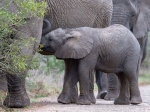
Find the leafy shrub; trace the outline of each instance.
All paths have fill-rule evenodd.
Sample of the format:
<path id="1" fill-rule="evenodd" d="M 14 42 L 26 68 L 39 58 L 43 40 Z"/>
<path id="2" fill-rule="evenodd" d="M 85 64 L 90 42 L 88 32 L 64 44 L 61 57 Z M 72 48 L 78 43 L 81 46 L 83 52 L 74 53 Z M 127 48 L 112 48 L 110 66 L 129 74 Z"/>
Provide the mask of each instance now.
<path id="1" fill-rule="evenodd" d="M 25 45 L 22 47 L 25 47 L 33 43 L 33 41 L 35 41 L 32 37 L 26 40 L 23 38 L 22 38 L 18 40 L 13 38 L 15 35 L 15 31 L 16 31 L 15 27 L 19 27 L 22 25 L 26 24 L 25 18 L 28 17 L 37 17 L 38 19 L 42 19 L 46 10 L 47 5 L 46 2 L 42 1 L 43 2 L 36 2 L 36 0 L 2 0 L 0 3 L 0 72 L 5 72 L 14 73 L 23 71 L 27 69 L 28 67 L 26 63 L 26 61 L 30 59 L 31 57 L 25 54 L 21 55 L 20 50 L 22 48 L 18 47 L 21 45 Z M 16 10 L 12 12 L 10 10 L 11 7 L 16 8 Z"/>

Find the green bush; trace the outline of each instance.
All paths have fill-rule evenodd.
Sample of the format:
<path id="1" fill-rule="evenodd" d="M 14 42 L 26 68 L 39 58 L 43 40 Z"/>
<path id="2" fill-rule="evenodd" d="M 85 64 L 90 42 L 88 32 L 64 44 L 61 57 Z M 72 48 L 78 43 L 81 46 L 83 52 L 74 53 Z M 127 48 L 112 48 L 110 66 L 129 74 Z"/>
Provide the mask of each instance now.
<path id="1" fill-rule="evenodd" d="M 13 39 L 14 35 L 16 30 L 15 27 L 18 27 L 24 24 L 26 24 L 25 18 L 28 17 L 37 17 L 38 19 L 42 19 L 46 10 L 47 5 L 46 2 L 42 1 L 43 2 L 36 2 L 36 0 L 10 0 L 2 0 L 0 3 L 0 72 L 5 72 L 14 73 L 23 71 L 27 69 L 28 67 L 26 63 L 27 60 L 29 60 L 30 56 L 26 55 L 20 55 L 20 45 L 25 45 L 22 47 L 25 47 L 31 44 L 32 44 L 33 41 L 35 41 L 31 36 L 31 38 L 26 40 L 23 38 L 22 38 L 18 40 Z M 17 7 L 15 11 L 16 12 L 10 12 L 9 8 L 13 5 Z"/>
<path id="2" fill-rule="evenodd" d="M 40 62 L 44 64 L 41 66 L 42 71 L 43 69 L 46 75 L 47 73 L 47 75 L 51 73 L 52 72 L 58 74 L 59 74 L 64 71 L 64 61 L 63 60 L 59 60 L 55 58 L 55 57 L 51 55 L 52 56 L 41 56 L 40 61 Z"/>

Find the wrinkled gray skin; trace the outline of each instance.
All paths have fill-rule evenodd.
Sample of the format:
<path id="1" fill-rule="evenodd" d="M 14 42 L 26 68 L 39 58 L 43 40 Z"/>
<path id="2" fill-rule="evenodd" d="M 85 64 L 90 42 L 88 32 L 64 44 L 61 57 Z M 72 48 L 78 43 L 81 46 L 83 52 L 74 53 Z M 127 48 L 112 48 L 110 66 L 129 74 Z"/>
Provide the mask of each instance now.
<path id="1" fill-rule="evenodd" d="M 50 0 L 52 1 L 47 3 L 50 7 L 50 11 L 48 11 L 48 15 L 44 17 L 51 22 L 51 30 L 53 30 L 60 27 L 63 28 L 72 28 L 85 26 L 96 27 L 108 27 L 111 19 L 112 9 L 112 1 L 110 0 L 93 0 L 95 1 L 88 0 L 84 1 L 78 0 L 67 0 L 64 2 L 60 2 L 60 0 Z M 78 98 L 77 87 L 71 85 L 74 85 L 74 80 L 75 82 L 78 80 L 78 76 L 77 76 L 72 68 L 74 66 L 77 64 L 74 60 L 70 60 L 72 61 L 65 61 L 65 66 L 66 72 L 64 78 L 63 90 L 62 91 L 57 100 L 58 100 L 59 103 L 66 103 L 64 104 L 72 103 L 76 103 Z M 91 82 L 90 92 L 91 96 L 91 102 L 94 103 L 96 102 L 93 92 L 93 82 Z M 39 53 L 46 55 L 51 55 L 45 50 L 50 49 L 46 46 L 45 45 L 42 49 L 43 51 Z M 68 74 L 72 74 L 73 75 L 68 75 Z M 73 83 L 68 83 L 71 82 Z"/>
<path id="2" fill-rule="evenodd" d="M 121 83 L 120 92 L 119 97 L 115 100 L 114 104 L 124 105 L 133 104 L 138 104 L 142 102 L 138 85 L 138 75 L 140 63 L 140 46 L 137 40 L 133 34 L 125 27 L 121 25 L 116 24 L 106 28 L 96 28 L 84 27 L 72 29 L 64 29 L 64 30 L 60 28 L 53 31 L 43 36 L 41 40 L 41 44 L 48 47 L 47 51 L 57 57 L 56 58 L 65 60 L 65 62 L 69 62 L 73 60 L 76 61 L 76 65 L 75 65 L 70 69 L 73 69 L 75 73 L 73 73 L 79 76 L 80 93 L 77 104 L 88 105 L 92 103 L 90 98 L 90 75 L 93 70 L 99 70 L 103 72 L 110 73 L 116 73 Z M 66 71 L 66 75 L 73 75 L 68 73 Z M 76 81 L 72 87 L 78 82 Z M 125 92 L 129 89 L 129 92 Z M 129 82 L 129 86 L 128 84 L 127 80 Z"/>
<path id="3" fill-rule="evenodd" d="M 8 91 L 6 78 L 6 75 L 1 73 L 0 71 L 0 83 L 1 87 L 0 85 L 0 90 L 2 90 L 6 92 Z"/>
<path id="4" fill-rule="evenodd" d="M 113 0 L 113 12 L 111 24 L 121 24 L 130 29 L 138 40 L 140 44 L 141 48 L 141 62 L 142 60 L 142 63 L 146 56 L 147 51 L 148 33 L 149 29 L 150 31 L 150 0 Z M 97 73 L 96 75 L 97 79 L 98 91 L 99 89 L 98 93 L 97 98 L 101 98 L 107 100 L 113 100 L 117 98 L 119 94 L 119 83 L 117 78 L 115 74 L 111 75 L 108 75 L 108 79 L 106 78 L 102 78 L 106 76 L 101 73 Z M 104 81 L 101 83 L 100 79 Z M 110 83 L 107 83 L 108 82 Z"/>
<path id="5" fill-rule="evenodd" d="M 12 74 L 5 73 L 6 75 L 6 79 L 8 83 L 7 84 L 8 91 L 7 96 L 4 101 L 3 104 L 8 107 L 14 107 L 18 108 L 21 107 L 25 107 L 29 105 L 30 103 L 29 97 L 28 96 L 26 92 L 25 85 L 25 76 L 27 72 L 27 71 L 23 72 L 20 72 L 15 74 L 11 73 Z M 14 39 L 18 40 L 23 37 L 26 39 L 28 39 L 32 37 L 35 38 L 36 41 L 33 41 L 33 44 L 25 48 L 23 46 L 20 52 L 22 54 L 26 53 L 28 55 L 32 57 L 35 53 L 38 48 L 39 45 L 42 32 L 42 28 L 43 24 L 42 19 L 37 19 L 39 18 L 31 17 L 29 14 L 28 17 L 25 18 L 26 24 L 23 25 L 19 27 L 14 27 L 16 28 L 16 32 L 13 34 L 15 34 L 13 38 Z M 0 3 L 0 7 L 4 7 L 10 12 L 17 13 L 17 6 L 11 0 L 9 8 L 8 5 L 9 1 L 5 0 L 1 0 Z M 31 60 L 28 60 L 27 64 L 29 64 Z"/>
<path id="6" fill-rule="evenodd" d="M 88 0 L 46 0 L 48 4 L 49 10 L 48 8 L 48 12 L 45 16 L 45 18 L 52 22 L 51 29 L 52 27 L 51 31 L 59 27 L 65 28 L 69 28 L 85 26 L 96 27 L 108 27 L 111 19 L 112 11 L 112 0 L 92 0 L 94 1 Z M 6 77 L 8 83 L 7 85 L 8 89 L 8 93 L 7 97 L 4 102 L 4 105 L 8 107 L 15 108 L 25 107 L 29 105 L 30 105 L 30 101 L 26 92 L 25 85 L 25 75 L 27 71 L 16 74 L 7 74 Z M 21 38 L 23 34 L 25 38 L 27 38 L 34 37 L 39 40 L 34 46 L 30 46 L 26 49 L 22 49 L 22 51 L 20 52 L 29 51 L 27 54 L 30 55 L 34 55 L 38 46 L 42 33 L 42 27 L 44 30 L 46 26 L 44 26 L 42 20 L 38 20 L 37 18 L 26 18 L 27 23 L 18 29 L 14 38 L 15 39 Z M 75 78 L 77 80 L 79 79 L 76 77 L 69 77 L 65 75 L 64 79 L 66 83 L 64 83 L 62 93 L 61 93 L 59 98 L 58 99 L 59 102 L 64 103 L 68 103 L 75 102 L 77 98 L 77 93 L 76 86 L 68 85 L 68 82 Z M 70 65 L 66 67 L 66 71 L 70 73 L 70 74 L 74 72 L 74 71 L 70 69 L 70 66 L 75 66 L 77 62 L 69 62 L 69 64 L 66 60 L 65 64 L 66 63 Z M 8 10 L 14 12 L 16 12 L 17 7 L 11 1 L 11 5 Z M 0 6 L 6 6 L 5 0 L 0 1 Z M 91 93 L 93 97 L 93 102 L 95 102 L 93 92 L 91 92 Z M 90 92 L 91 91 L 93 91 L 93 86 L 92 84 Z M 41 52 L 41 54 L 48 54 L 45 52 Z M 43 35 L 47 33 L 48 32 L 44 32 Z M 72 88 L 73 89 L 68 89 L 68 88 Z"/>

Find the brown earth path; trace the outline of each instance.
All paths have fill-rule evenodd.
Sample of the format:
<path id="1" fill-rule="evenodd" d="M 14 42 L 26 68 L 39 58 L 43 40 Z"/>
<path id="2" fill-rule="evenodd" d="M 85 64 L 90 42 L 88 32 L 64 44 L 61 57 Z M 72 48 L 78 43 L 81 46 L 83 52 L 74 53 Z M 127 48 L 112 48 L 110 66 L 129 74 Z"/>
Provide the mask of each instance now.
<path id="1" fill-rule="evenodd" d="M 150 86 L 142 86 L 141 88 L 140 86 L 141 96 L 142 94 L 143 103 L 138 105 L 115 105 L 114 106 L 113 101 L 107 101 L 98 99 L 96 100 L 96 104 L 90 105 L 85 105 L 67 104 L 61 104 L 57 103 L 57 96 L 53 97 L 42 98 L 38 101 L 34 102 L 32 102 L 30 106 L 26 108 L 22 109 L 13 109 L 9 111 L 14 112 L 150 112 Z M 1 110 L 0 108 L 0 112 L 2 111 L 3 112 L 5 110 Z"/>

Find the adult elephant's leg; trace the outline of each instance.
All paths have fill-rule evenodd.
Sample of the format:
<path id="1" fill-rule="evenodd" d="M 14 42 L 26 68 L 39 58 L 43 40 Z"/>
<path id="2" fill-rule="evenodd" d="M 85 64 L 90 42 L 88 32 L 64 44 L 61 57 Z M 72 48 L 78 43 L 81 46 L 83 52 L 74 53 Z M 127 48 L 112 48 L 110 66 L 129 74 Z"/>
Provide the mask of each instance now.
<path id="1" fill-rule="evenodd" d="M 21 75 L 23 74 L 20 75 L 19 73 L 19 75 L 15 74 L 7 74 L 6 77 L 8 84 L 7 82 L 8 87 L 8 91 L 6 99 L 4 101 L 4 105 L 11 108 L 11 107 L 15 108 L 19 108 L 28 106 L 30 105 L 30 101 L 28 96 L 26 92 L 25 85 L 25 74 Z"/>
<path id="2" fill-rule="evenodd" d="M 7 84 L 6 75 L 5 74 L 0 72 L 0 90 L 6 91 L 7 92 L 8 91 Z"/>
<path id="3" fill-rule="evenodd" d="M 26 24 L 23 25 L 16 29 L 17 31 L 15 33 L 14 39 L 18 40 L 20 42 L 23 37 L 25 40 L 29 39 L 34 38 L 29 45 L 25 47 L 24 44 L 22 44 L 18 47 L 21 48 L 18 54 L 19 55 L 28 55 L 29 57 L 27 61 L 26 62 L 27 65 L 29 65 L 31 61 L 33 56 L 38 48 L 40 41 L 40 40 L 42 33 L 42 28 L 43 24 L 42 19 L 31 17 L 31 18 L 26 20 Z M 25 72 L 21 72 L 12 74 L 7 74 L 8 90 L 8 94 L 4 102 L 4 105 L 8 107 L 13 107 L 18 108 L 28 106 L 30 103 L 28 96 L 26 93 L 25 84 L 25 76 L 28 70 L 26 68 Z"/>
<path id="4" fill-rule="evenodd" d="M 96 77 L 96 83 L 98 87 L 98 92 L 97 99 L 104 99 L 104 97 L 105 97 L 107 93 L 108 83 L 107 74 L 100 71 L 96 71 L 96 75 L 95 73 Z"/>
<path id="5" fill-rule="evenodd" d="M 107 78 L 108 76 L 108 90 L 106 96 L 103 98 L 106 100 L 114 100 L 119 96 L 120 90 L 120 84 L 117 76 L 115 75 L 117 74 L 108 74 Z"/>
<path id="6" fill-rule="evenodd" d="M 76 103 L 78 98 L 78 90 L 77 86 L 78 78 L 78 62 L 77 60 L 67 59 L 69 60 L 65 60 L 65 74 L 64 78 L 63 89 L 57 100 L 58 100 L 59 103 L 69 104 L 70 103 Z"/>
<path id="7" fill-rule="evenodd" d="M 142 64 L 145 58 L 146 58 L 147 50 L 148 38 L 148 34 L 145 35 L 145 36 L 137 39 L 140 44 L 141 50 L 141 62 Z"/>
<path id="8" fill-rule="evenodd" d="M 120 92 L 119 96 L 114 102 L 114 104 L 119 105 L 129 105 L 130 103 L 130 98 L 129 87 L 129 83 L 127 78 L 124 73 L 119 73 L 121 74 L 117 74 L 120 81 Z"/>

